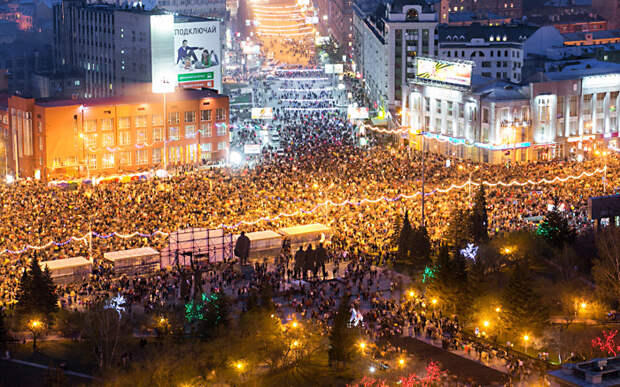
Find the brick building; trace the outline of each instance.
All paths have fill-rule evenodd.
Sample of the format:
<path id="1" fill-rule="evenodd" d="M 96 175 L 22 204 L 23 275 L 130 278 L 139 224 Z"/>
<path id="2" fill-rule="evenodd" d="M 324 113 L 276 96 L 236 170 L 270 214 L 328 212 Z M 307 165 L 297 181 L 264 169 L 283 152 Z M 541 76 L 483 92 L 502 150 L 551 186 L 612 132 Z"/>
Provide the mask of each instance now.
<path id="1" fill-rule="evenodd" d="M 70 177 L 99 176 L 145 171 L 156 168 L 185 164 L 199 164 L 226 159 L 229 142 L 229 98 L 207 90 L 184 90 L 168 94 L 164 111 L 164 96 L 156 94 L 80 100 L 36 99 L 12 96 L 8 100 L 8 113 L 9 117 L 8 162 L 9 170 L 19 178 L 32 178 L 53 179 Z"/>

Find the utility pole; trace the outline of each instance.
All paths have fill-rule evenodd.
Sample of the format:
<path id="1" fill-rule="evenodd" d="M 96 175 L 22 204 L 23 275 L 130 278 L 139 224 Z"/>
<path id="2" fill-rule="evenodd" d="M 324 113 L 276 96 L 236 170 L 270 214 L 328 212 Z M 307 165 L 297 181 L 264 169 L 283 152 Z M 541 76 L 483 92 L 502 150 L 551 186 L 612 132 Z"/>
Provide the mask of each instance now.
<path id="1" fill-rule="evenodd" d="M 424 135 L 425 134 L 421 133 L 422 143 L 422 150 L 421 148 L 422 156 L 422 190 L 421 211 L 421 223 L 422 227 L 425 227 L 425 158 L 424 139 Z"/>

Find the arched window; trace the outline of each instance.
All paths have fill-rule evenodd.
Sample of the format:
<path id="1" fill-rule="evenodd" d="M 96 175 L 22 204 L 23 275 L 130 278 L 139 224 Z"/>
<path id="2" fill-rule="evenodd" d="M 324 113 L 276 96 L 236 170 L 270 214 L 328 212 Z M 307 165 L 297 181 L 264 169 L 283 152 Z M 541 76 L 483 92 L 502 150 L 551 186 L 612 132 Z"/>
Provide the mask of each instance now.
<path id="1" fill-rule="evenodd" d="M 418 21 L 418 11 L 415 9 L 409 9 L 407 12 L 406 16 L 406 20 L 409 21 Z"/>

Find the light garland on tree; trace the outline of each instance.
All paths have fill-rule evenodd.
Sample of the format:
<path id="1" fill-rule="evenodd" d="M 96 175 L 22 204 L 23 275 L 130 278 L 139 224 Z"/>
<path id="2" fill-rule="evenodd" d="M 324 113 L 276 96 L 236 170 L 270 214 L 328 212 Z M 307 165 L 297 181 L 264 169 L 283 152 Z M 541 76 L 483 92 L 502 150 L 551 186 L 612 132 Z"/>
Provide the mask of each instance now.
<path id="1" fill-rule="evenodd" d="M 291 213 L 282 212 L 272 217 L 262 217 L 252 221 L 240 221 L 232 225 L 221 224 L 212 228 L 219 229 L 235 229 L 243 225 L 251 226 L 263 222 L 272 222 L 283 218 L 301 216 L 311 214 L 323 207 L 341 207 L 349 205 L 358 206 L 366 204 L 375 204 L 384 201 L 389 203 L 404 200 L 412 199 L 422 194 L 419 191 L 409 195 L 405 194 L 400 194 L 392 198 L 383 196 L 373 199 L 364 198 L 357 200 L 345 200 L 337 203 L 330 200 L 318 203 L 310 210 L 299 209 Z M 456 189 L 462 189 L 471 185 L 478 186 L 483 185 L 491 187 L 502 186 L 504 187 L 549 184 L 560 182 L 565 182 L 571 180 L 579 180 L 585 177 L 590 177 L 599 173 L 606 172 L 606 167 L 589 172 L 583 172 L 577 176 L 572 175 L 561 177 L 557 176 L 552 179 L 542 178 L 537 181 L 529 180 L 521 182 L 514 180 L 507 183 L 500 181 L 493 183 L 485 181 L 479 183 L 469 180 L 460 185 L 454 184 L 447 188 L 436 188 L 424 194 L 427 196 L 437 193 L 447 193 Z M 73 241 L 87 241 L 91 235 L 101 239 L 107 239 L 113 237 L 119 237 L 125 239 L 132 238 L 138 236 L 146 238 L 150 238 L 158 235 L 166 237 L 170 234 L 163 231 L 157 230 L 151 233 L 142 233 L 137 231 L 129 234 L 123 234 L 115 231 L 107 234 L 102 234 L 94 232 L 85 234 L 80 237 L 71 236 L 63 242 L 58 242 L 52 241 L 40 246 L 27 245 L 21 249 L 15 250 L 5 249 L 0 251 L 0 255 L 7 254 L 20 254 L 30 249 L 39 250 L 52 246 L 63 246 Z"/>

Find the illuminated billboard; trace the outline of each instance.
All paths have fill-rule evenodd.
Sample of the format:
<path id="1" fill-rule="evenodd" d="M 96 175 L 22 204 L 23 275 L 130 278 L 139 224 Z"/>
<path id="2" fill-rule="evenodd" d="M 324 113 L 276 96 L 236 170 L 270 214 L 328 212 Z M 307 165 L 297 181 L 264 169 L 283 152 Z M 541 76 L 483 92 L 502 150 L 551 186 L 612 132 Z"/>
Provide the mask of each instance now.
<path id="1" fill-rule="evenodd" d="M 344 72 L 344 68 L 342 63 L 338 64 L 325 64 L 325 73 L 328 74 L 341 74 Z"/>
<path id="2" fill-rule="evenodd" d="M 170 62 L 170 53 L 174 48 L 174 40 L 172 34 L 174 19 L 173 15 L 150 15 L 151 47 L 151 60 L 152 66 L 151 70 L 152 80 L 152 93 L 168 93 L 174 91 L 176 83 L 176 74 Z"/>
<path id="3" fill-rule="evenodd" d="M 221 51 L 221 36 L 220 29 L 222 24 L 218 21 L 201 21 L 197 22 L 174 23 L 174 46 L 173 61 L 177 75 L 176 82 L 179 86 L 192 88 L 203 87 L 212 88 L 222 92 L 221 62 L 222 58 Z"/>
<path id="4" fill-rule="evenodd" d="M 455 62 L 418 57 L 416 60 L 417 66 L 416 75 L 416 79 L 468 87 L 471 85 L 472 64 L 464 62 Z"/>
<path id="5" fill-rule="evenodd" d="M 245 144 L 244 147 L 244 152 L 246 155 L 251 154 L 260 154 L 261 152 L 261 145 L 259 144 Z"/>
<path id="6" fill-rule="evenodd" d="M 347 111 L 347 118 L 350 119 L 368 119 L 369 117 L 369 112 L 368 108 L 364 107 L 360 107 L 348 106 Z"/>
<path id="7" fill-rule="evenodd" d="M 251 111 L 251 118 L 254 119 L 273 119 L 273 108 L 271 107 L 265 107 L 261 108 L 252 108 Z"/>

